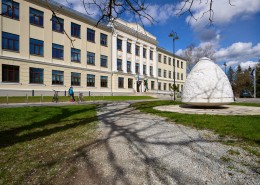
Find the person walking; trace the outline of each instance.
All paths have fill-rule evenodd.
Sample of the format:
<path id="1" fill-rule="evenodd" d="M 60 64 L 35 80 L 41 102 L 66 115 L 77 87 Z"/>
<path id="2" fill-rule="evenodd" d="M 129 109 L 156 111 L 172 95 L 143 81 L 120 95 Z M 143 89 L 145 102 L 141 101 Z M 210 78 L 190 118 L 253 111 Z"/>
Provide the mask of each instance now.
<path id="1" fill-rule="evenodd" d="M 74 94 L 73 87 L 70 87 L 69 89 L 70 101 L 73 102 L 75 101 Z"/>

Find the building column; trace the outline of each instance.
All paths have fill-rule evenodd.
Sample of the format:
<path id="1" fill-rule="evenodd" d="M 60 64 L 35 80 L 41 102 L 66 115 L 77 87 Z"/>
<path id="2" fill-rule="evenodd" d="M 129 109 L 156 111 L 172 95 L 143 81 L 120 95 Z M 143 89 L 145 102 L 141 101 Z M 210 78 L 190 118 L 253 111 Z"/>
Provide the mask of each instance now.
<path id="1" fill-rule="evenodd" d="M 143 73 L 143 44 L 140 43 L 140 62 L 139 60 L 140 66 L 140 74 L 142 77 Z"/>
<path id="2" fill-rule="evenodd" d="M 150 47 L 147 47 L 147 61 L 146 59 L 147 63 L 146 61 L 147 68 L 146 66 L 146 72 L 147 76 L 150 76 L 150 68 L 151 64 L 150 59 Z"/>
<path id="3" fill-rule="evenodd" d="M 122 69 L 124 73 L 127 73 L 127 38 L 123 38 L 122 41 Z"/>
<path id="4" fill-rule="evenodd" d="M 158 77 L 157 73 L 158 71 L 158 60 L 157 62 L 158 59 L 157 52 L 156 48 L 154 48 L 153 53 L 153 73 L 154 77 Z"/>
<path id="5" fill-rule="evenodd" d="M 112 36 L 112 59 L 111 64 L 112 62 L 111 66 L 112 64 L 112 71 L 117 71 L 117 36 L 118 35 L 114 34 Z"/>
<path id="6" fill-rule="evenodd" d="M 135 52 L 136 42 L 132 42 L 131 47 L 131 55 L 132 53 L 131 59 L 132 57 L 131 64 L 131 68 L 132 74 L 136 74 L 135 68 L 136 58 Z"/>

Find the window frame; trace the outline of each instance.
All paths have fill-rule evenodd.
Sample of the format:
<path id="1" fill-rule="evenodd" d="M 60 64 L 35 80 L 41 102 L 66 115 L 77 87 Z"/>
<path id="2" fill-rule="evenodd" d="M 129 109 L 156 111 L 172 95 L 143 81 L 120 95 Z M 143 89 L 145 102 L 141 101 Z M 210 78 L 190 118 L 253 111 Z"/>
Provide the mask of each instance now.
<path id="1" fill-rule="evenodd" d="M 124 88 L 124 77 L 118 77 L 118 88 Z"/>
<path id="2" fill-rule="evenodd" d="M 73 22 L 71 22 L 71 36 L 77 38 L 81 38 L 81 25 L 77 24 Z"/>
<path id="3" fill-rule="evenodd" d="M 122 59 L 117 59 L 117 71 L 122 71 Z M 120 64 L 120 65 L 119 66 L 119 64 Z"/>
<path id="4" fill-rule="evenodd" d="M 117 38 L 117 50 L 122 51 L 122 39 Z"/>
<path id="5" fill-rule="evenodd" d="M 131 73 L 131 61 L 127 61 L 127 72 L 130 73 Z"/>
<path id="6" fill-rule="evenodd" d="M 151 90 L 154 90 L 155 88 L 155 81 L 151 81 Z"/>
<path id="7" fill-rule="evenodd" d="M 15 20 L 19 20 L 20 14 L 19 16 L 20 12 L 20 3 L 16 2 L 17 1 L 7 0 L 2 0 L 2 15 L 5 17 L 10 18 Z M 6 11 L 3 9 L 6 8 Z"/>
<path id="8" fill-rule="evenodd" d="M 135 70 L 136 74 L 139 74 L 140 72 L 140 64 L 139 63 L 135 63 Z"/>
<path id="9" fill-rule="evenodd" d="M 147 56 L 147 49 L 145 48 L 143 48 L 143 58 L 145 58 L 146 60 Z"/>
<path id="10" fill-rule="evenodd" d="M 71 49 L 71 62 L 73 62 L 80 63 L 81 61 L 81 50 L 80 49 L 72 48 Z"/>
<path id="11" fill-rule="evenodd" d="M 33 25 L 41 27 L 45 26 L 44 25 L 44 12 L 33 8 L 31 7 L 30 6 L 29 14 L 30 24 Z M 36 18 L 37 16 L 39 20 L 37 22 Z"/>
<path id="12" fill-rule="evenodd" d="M 71 86 L 80 86 L 81 84 L 81 73 L 73 72 L 71 72 Z"/>
<path id="13" fill-rule="evenodd" d="M 106 67 L 107 69 L 108 65 L 108 57 L 105 55 L 101 55 L 100 58 L 100 66 L 102 67 Z M 103 65 L 103 64 L 105 60 L 105 64 L 107 65 Z"/>
<path id="14" fill-rule="evenodd" d="M 64 71 L 56 70 L 52 70 L 52 85 L 64 85 Z M 54 82 L 53 77 L 55 77 L 55 81 Z"/>
<path id="15" fill-rule="evenodd" d="M 147 67 L 144 63 L 143 66 L 143 74 L 146 75 L 147 75 L 146 68 Z"/>
<path id="16" fill-rule="evenodd" d="M 64 33 L 64 19 L 60 18 L 56 16 L 52 16 L 52 31 L 58 32 L 60 33 Z"/>
<path id="17" fill-rule="evenodd" d="M 2 64 L 2 82 L 5 83 L 19 83 L 20 79 L 20 66 L 6 64 Z M 7 67 L 7 69 L 4 68 Z M 8 69 L 11 68 L 13 69 Z"/>
<path id="18" fill-rule="evenodd" d="M 30 38 L 30 55 L 44 56 L 44 41 L 32 38 Z M 33 51 L 32 49 L 33 46 Z M 39 51 L 36 51 L 37 50 Z"/>
<path id="19" fill-rule="evenodd" d="M 100 33 L 100 45 L 105 46 L 107 46 L 107 40 L 108 36 L 106 34 Z"/>
<path id="20" fill-rule="evenodd" d="M 95 87 L 95 75 L 91 74 L 87 74 L 87 87 Z"/>
<path id="21" fill-rule="evenodd" d="M 133 88 L 133 78 L 128 78 L 128 88 Z"/>
<path id="22" fill-rule="evenodd" d="M 20 40 L 20 36 L 18 35 L 6 32 L 3 32 L 2 30 L 2 49 L 5 50 L 17 52 L 19 52 L 20 46 L 19 47 L 20 42 L 19 42 Z M 7 47 L 5 47 L 5 40 L 7 44 Z M 10 46 L 11 45 L 13 46 Z"/>
<path id="23" fill-rule="evenodd" d="M 30 67 L 29 70 L 29 83 L 32 84 L 43 84 L 44 82 L 44 69 L 42 68 L 38 68 Z M 32 70 L 37 70 L 35 71 Z M 32 80 L 33 79 L 35 80 Z"/>
<path id="24" fill-rule="evenodd" d="M 91 65 L 95 66 L 95 53 L 91 52 L 88 51 L 87 54 L 87 65 Z"/>
<path id="25" fill-rule="evenodd" d="M 136 56 L 140 56 L 140 46 L 136 45 L 135 50 L 135 54 Z"/>
<path id="26" fill-rule="evenodd" d="M 150 50 L 150 60 L 153 60 L 153 52 L 154 51 Z"/>
<path id="27" fill-rule="evenodd" d="M 132 44 L 129 42 L 127 42 L 127 53 L 131 54 L 131 50 Z"/>
<path id="28" fill-rule="evenodd" d="M 88 28 L 87 29 L 87 41 L 95 43 L 95 30 Z"/>
<path id="29" fill-rule="evenodd" d="M 108 76 L 100 76 L 100 87 L 104 88 L 108 88 Z M 104 81 L 104 79 L 105 79 L 105 80 Z"/>
<path id="30" fill-rule="evenodd" d="M 54 59 L 58 59 L 63 60 L 64 58 L 64 46 L 62 45 L 57 44 L 53 43 L 52 44 L 52 58 Z M 55 50 L 55 54 L 56 56 L 57 52 L 59 57 L 54 56 L 54 52 Z M 63 56 L 60 56 L 61 55 Z"/>
<path id="31" fill-rule="evenodd" d="M 149 68 L 150 72 L 150 76 L 154 76 L 153 73 L 153 66 L 150 66 L 150 70 Z"/>

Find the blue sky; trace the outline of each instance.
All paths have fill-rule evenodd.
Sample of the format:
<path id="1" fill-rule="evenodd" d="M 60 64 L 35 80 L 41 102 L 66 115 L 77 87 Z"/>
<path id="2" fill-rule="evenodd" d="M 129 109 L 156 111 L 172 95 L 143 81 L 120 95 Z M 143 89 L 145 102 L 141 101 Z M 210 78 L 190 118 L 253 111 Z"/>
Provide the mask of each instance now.
<path id="1" fill-rule="evenodd" d="M 232 7 L 228 4 L 228 0 L 215 0 L 213 6 L 214 13 L 213 24 L 210 24 L 209 19 L 209 14 L 205 14 L 202 18 L 202 14 L 207 11 L 209 7 L 208 0 L 201 0 L 201 4 L 199 0 L 195 0 L 192 10 L 194 17 L 199 20 L 190 19 L 190 15 L 186 13 L 186 14 L 179 16 L 178 14 L 180 6 L 182 5 L 179 0 L 145 0 L 145 6 L 148 6 L 147 12 L 156 20 L 151 26 L 150 22 L 144 19 L 143 21 L 145 29 L 155 36 L 156 36 L 160 46 L 172 52 L 172 40 L 168 37 L 169 33 L 173 30 L 178 33 L 180 39 L 176 41 L 175 46 L 176 53 L 179 54 L 189 45 L 193 43 L 196 47 L 211 43 L 216 51 L 215 57 L 217 62 L 223 69 L 223 63 L 226 62 L 228 66 L 236 67 L 239 63 L 243 69 L 250 67 L 254 67 L 255 63 L 260 59 L 260 0 L 231 0 Z M 71 5 L 72 8 L 83 13 L 85 13 L 81 0 L 67 0 Z M 92 15 L 94 18 L 98 18 L 99 12 L 96 8 L 91 8 Z M 122 15 L 122 18 L 128 21 L 132 21 L 133 17 L 126 15 Z M 66 0 L 55 0 L 66 5 Z"/>

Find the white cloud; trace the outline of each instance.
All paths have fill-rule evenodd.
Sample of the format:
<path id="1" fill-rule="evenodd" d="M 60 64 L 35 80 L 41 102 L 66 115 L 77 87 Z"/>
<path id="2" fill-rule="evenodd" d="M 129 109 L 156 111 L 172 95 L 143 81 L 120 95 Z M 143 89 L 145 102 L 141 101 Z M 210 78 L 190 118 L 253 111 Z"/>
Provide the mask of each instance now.
<path id="1" fill-rule="evenodd" d="M 240 65 L 243 71 L 244 70 L 250 68 L 248 67 L 254 68 L 257 63 L 258 62 L 249 61 L 245 61 L 247 62 L 241 62 Z"/>

